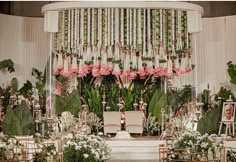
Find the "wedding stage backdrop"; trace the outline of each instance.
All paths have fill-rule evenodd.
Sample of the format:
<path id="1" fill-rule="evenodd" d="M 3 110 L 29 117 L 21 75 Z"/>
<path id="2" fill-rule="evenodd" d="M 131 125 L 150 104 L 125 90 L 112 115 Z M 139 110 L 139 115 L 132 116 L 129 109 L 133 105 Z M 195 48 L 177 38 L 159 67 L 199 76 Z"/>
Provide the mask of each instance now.
<path id="1" fill-rule="evenodd" d="M 193 46 L 196 46 L 195 52 L 197 56 L 193 56 L 193 62 L 196 66 L 194 71 L 181 76 L 179 79 L 175 79 L 177 83 L 182 85 L 187 84 L 197 84 L 198 93 L 199 92 L 206 88 L 209 83 L 211 90 L 217 92 L 220 87 L 220 83 L 229 83 L 229 79 L 227 71 L 227 62 L 232 60 L 234 64 L 236 60 L 236 44 L 235 46 L 236 38 L 236 34 L 235 30 L 236 26 L 236 16 L 226 16 L 228 17 L 206 18 L 202 18 L 203 30 L 194 36 L 192 41 Z M 20 88 L 27 80 L 33 81 L 33 77 L 31 77 L 31 72 L 33 67 L 43 71 L 45 67 L 49 54 L 49 39 L 48 34 L 43 31 L 43 18 L 35 18 L 12 16 L 0 14 L 0 21 L 5 23 L 0 23 L 0 61 L 7 59 L 11 59 L 15 64 L 15 73 L 10 74 L 8 73 L 0 73 L 0 85 L 8 83 L 14 77 L 18 78 Z M 236 92 L 236 88 L 231 86 L 234 92 Z"/>

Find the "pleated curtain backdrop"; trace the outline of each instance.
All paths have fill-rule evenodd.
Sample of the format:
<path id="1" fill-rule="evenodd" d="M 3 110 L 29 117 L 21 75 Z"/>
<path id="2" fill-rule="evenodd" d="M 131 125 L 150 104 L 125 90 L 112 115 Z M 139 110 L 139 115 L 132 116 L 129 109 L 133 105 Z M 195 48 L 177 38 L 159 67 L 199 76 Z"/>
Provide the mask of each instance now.
<path id="1" fill-rule="evenodd" d="M 195 70 L 191 73 L 186 74 L 179 78 L 175 79 L 176 83 L 181 86 L 185 84 L 192 84 L 197 87 L 198 94 L 199 93 L 206 89 L 208 84 L 213 93 L 218 91 L 222 84 L 226 84 L 236 93 L 236 87 L 229 83 L 229 77 L 227 71 L 227 62 L 232 61 L 236 64 L 236 16 L 229 16 L 227 17 L 203 18 L 203 30 L 199 33 L 194 34 L 192 41 L 193 46 L 196 47 L 193 51 L 193 61 L 196 65 Z M 21 87 L 26 80 L 34 81 L 31 75 L 32 66 L 42 71 L 44 70 L 49 54 L 49 34 L 43 32 L 43 18 L 33 18 L 12 16 L 0 14 L 0 39 L 0 60 L 11 58 L 16 65 L 16 72 L 12 74 L 4 74 L 0 72 L 0 85 L 5 84 L 16 76 L 19 81 Z"/>
<path id="2" fill-rule="evenodd" d="M 7 59 L 11 59 L 15 64 L 15 72 L 11 74 L 7 72 L 0 72 L 0 85 L 5 86 L 10 82 L 13 77 L 17 78 L 19 83 L 19 87 L 24 86 L 22 85 L 28 80 L 33 82 L 34 77 L 31 76 L 31 72 L 33 67 L 38 69 L 43 72 L 46 64 L 47 59 L 49 55 L 49 40 L 48 34 L 43 31 L 44 23 L 42 18 L 23 17 L 0 14 L 0 61 Z"/>

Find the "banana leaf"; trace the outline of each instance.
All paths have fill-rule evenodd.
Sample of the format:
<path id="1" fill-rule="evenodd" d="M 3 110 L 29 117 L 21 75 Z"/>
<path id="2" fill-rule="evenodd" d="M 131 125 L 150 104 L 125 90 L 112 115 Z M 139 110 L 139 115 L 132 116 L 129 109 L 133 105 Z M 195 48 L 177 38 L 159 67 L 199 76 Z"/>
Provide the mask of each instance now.
<path id="1" fill-rule="evenodd" d="M 157 89 L 153 95 L 148 105 L 148 112 L 153 114 L 155 107 L 155 105 L 160 98 L 161 96 L 161 91 Z"/>
<path id="2" fill-rule="evenodd" d="M 55 98 L 55 110 L 56 114 L 60 116 L 63 111 L 64 107 L 63 107 L 65 102 L 64 98 L 58 95 L 56 95 Z"/>
<path id="3" fill-rule="evenodd" d="M 161 97 L 158 99 L 154 107 L 153 114 L 152 112 L 153 116 L 155 116 L 158 122 L 159 121 L 161 120 L 161 109 L 164 108 L 166 114 L 167 112 L 167 104 L 168 106 L 167 101 L 167 95 L 163 93 L 162 93 Z"/>
<path id="4" fill-rule="evenodd" d="M 33 135 L 35 132 L 35 123 L 32 113 L 27 106 L 25 102 L 26 101 L 22 101 L 20 105 L 17 106 L 15 113 L 16 116 L 20 122 L 20 125 L 22 129 L 22 135 Z"/>
<path id="5" fill-rule="evenodd" d="M 79 112 L 81 108 L 81 104 L 80 97 L 77 91 L 75 89 L 68 97 L 64 105 L 64 111 L 68 111 L 72 113 L 75 117 L 78 117 L 78 112 Z"/>
<path id="6" fill-rule="evenodd" d="M 6 59 L 2 61 L 0 61 L 0 70 L 6 68 L 8 68 L 8 70 L 10 73 L 15 71 L 14 66 L 14 64 L 12 60 L 10 59 Z"/>
<path id="7" fill-rule="evenodd" d="M 21 128 L 19 119 L 17 118 L 12 109 L 9 105 L 7 108 L 6 114 L 3 120 L 2 127 L 3 132 L 5 135 L 9 135 L 9 136 L 13 135 L 17 136 L 18 135 L 22 135 L 22 128 Z"/>

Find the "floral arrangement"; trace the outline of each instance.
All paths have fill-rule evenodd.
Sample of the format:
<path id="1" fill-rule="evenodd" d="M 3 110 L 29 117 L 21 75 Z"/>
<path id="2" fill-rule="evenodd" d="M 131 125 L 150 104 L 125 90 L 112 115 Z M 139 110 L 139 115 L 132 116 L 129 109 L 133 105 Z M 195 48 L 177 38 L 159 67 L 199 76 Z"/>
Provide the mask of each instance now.
<path id="1" fill-rule="evenodd" d="M 57 160 L 58 156 L 58 153 L 57 153 L 55 145 L 52 143 L 49 144 L 49 143 L 38 142 L 37 144 L 37 148 L 35 153 L 33 155 L 33 162 L 47 162 L 49 160 Z"/>
<path id="2" fill-rule="evenodd" d="M 168 157 L 169 161 L 173 161 L 175 159 L 182 160 L 186 160 L 191 158 L 195 160 L 207 160 L 205 159 L 212 160 L 218 158 L 218 152 L 219 144 L 216 140 L 217 135 L 207 135 L 209 134 L 201 135 L 198 131 L 187 130 L 176 139 L 173 144 L 173 148 L 171 149 L 171 153 Z M 196 156 L 190 154 L 194 152 Z"/>
<path id="3" fill-rule="evenodd" d="M 227 162 L 235 162 L 236 160 L 236 151 L 232 149 L 230 150 L 228 150 L 226 154 L 226 156 Z"/>
<path id="4" fill-rule="evenodd" d="M 148 117 L 145 119 L 143 125 L 144 133 L 148 134 L 153 135 L 158 132 L 159 128 L 158 121 L 157 123 L 156 118 L 154 115 L 153 117 L 151 113 L 149 113 Z"/>
<path id="5" fill-rule="evenodd" d="M 14 138 L 6 136 L 5 137 L 1 137 L 0 140 L 0 160 L 9 160 L 18 158 L 18 156 L 22 155 L 23 150 L 23 146 Z"/>
<path id="6" fill-rule="evenodd" d="M 103 162 L 109 160 L 111 150 L 102 138 L 98 136 L 93 135 L 89 135 L 77 134 L 76 136 L 72 138 L 68 138 L 64 146 L 64 161 L 67 162 L 75 161 L 88 162 Z"/>

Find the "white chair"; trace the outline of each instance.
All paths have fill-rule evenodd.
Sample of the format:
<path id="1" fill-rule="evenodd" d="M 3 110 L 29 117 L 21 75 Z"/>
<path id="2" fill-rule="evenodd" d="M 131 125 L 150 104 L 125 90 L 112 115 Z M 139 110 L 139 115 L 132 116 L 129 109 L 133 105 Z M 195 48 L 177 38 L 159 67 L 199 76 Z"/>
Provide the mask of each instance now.
<path id="1" fill-rule="evenodd" d="M 117 131 L 121 130 L 121 112 L 109 111 L 105 111 L 103 112 L 104 124 L 104 134 L 117 133 Z"/>
<path id="2" fill-rule="evenodd" d="M 126 130 L 130 133 L 138 134 L 142 135 L 143 131 L 143 112 L 141 111 L 127 111 L 125 112 L 125 116 Z"/>

